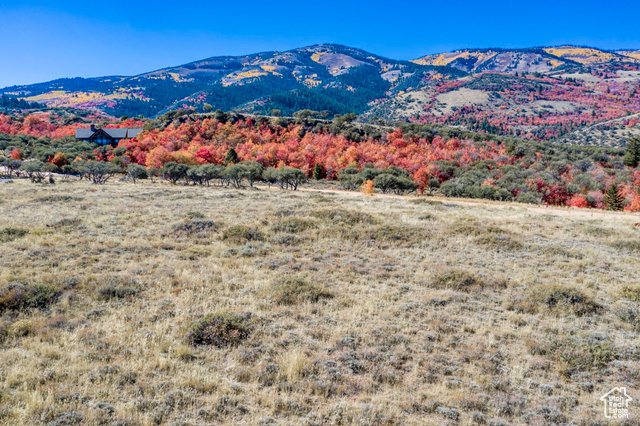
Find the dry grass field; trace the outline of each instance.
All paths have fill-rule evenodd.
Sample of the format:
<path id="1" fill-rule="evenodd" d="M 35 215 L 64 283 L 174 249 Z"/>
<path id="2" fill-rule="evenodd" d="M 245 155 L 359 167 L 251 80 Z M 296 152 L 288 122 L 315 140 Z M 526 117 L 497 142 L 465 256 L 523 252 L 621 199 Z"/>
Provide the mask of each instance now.
<path id="1" fill-rule="evenodd" d="M 310 425 L 535 424 L 606 424 L 599 397 L 614 386 L 626 386 L 635 402 L 640 398 L 640 283 L 640 215 L 559 216 L 520 207 L 466 206 L 417 197 L 389 198 L 258 189 L 243 190 L 113 182 L 101 187 L 84 182 L 60 182 L 49 186 L 17 181 L 0 185 L 0 424 L 95 425 L 306 424 Z M 640 407 L 633 406 L 629 423 L 637 424 Z"/>

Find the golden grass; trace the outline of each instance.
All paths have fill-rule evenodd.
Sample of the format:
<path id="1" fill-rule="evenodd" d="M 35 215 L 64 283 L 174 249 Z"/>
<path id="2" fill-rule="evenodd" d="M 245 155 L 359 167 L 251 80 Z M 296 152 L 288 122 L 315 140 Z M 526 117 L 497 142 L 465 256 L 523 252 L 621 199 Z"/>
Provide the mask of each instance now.
<path id="1" fill-rule="evenodd" d="M 639 313 L 637 307 L 638 256 L 630 242 L 639 239 L 638 216 L 570 217 L 489 204 L 476 206 L 415 202 L 415 198 L 356 197 L 352 195 L 176 186 L 161 184 L 111 182 L 102 187 L 79 181 L 40 185 L 20 181 L 0 186 L 0 228 L 28 230 L 0 241 L 0 288 L 14 285 L 55 291 L 55 298 L 36 299 L 44 305 L 5 303 L 0 318 L 0 424 L 246 424 L 538 424 L 603 421 L 599 397 L 613 387 L 638 382 Z M 192 327 L 208 315 L 222 312 L 236 315 L 249 330 L 230 346 L 194 344 L 188 337 Z M 284 304 L 278 285 L 288 279 L 306 283 L 286 292 Z M 598 303 L 598 309 L 576 309 L 576 303 Z M 531 306 L 523 310 L 518 303 L 527 298 Z M 314 297 L 319 291 L 332 297 Z"/>

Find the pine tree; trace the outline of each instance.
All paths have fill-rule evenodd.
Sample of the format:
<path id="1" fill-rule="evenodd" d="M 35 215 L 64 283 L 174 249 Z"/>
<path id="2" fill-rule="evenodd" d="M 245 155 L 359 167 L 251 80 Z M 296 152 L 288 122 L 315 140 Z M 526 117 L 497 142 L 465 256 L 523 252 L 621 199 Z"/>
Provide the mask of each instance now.
<path id="1" fill-rule="evenodd" d="M 313 179 L 318 180 L 323 179 L 325 176 L 325 171 L 323 166 L 319 163 L 315 163 L 312 174 Z"/>
<path id="2" fill-rule="evenodd" d="M 606 191 L 604 195 L 604 200 L 607 206 L 607 210 L 622 210 L 624 206 L 625 199 L 622 195 L 621 192 L 615 182 L 613 182 Z"/>
<path id="3" fill-rule="evenodd" d="M 630 138 L 627 143 L 627 149 L 623 160 L 625 165 L 633 168 L 637 167 L 640 162 L 640 138 Z"/>
<path id="4" fill-rule="evenodd" d="M 236 151 L 235 151 L 233 147 L 229 148 L 225 156 L 225 157 L 224 161 L 226 165 L 239 163 L 238 162 L 238 156 Z"/>

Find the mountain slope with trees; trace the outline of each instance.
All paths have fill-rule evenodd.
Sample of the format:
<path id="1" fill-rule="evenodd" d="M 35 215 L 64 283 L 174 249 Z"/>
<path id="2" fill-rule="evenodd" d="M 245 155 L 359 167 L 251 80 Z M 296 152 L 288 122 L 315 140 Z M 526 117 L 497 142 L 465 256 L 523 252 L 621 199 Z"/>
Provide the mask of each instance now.
<path id="1" fill-rule="evenodd" d="M 288 116 L 301 109 L 326 110 L 329 114 L 361 113 L 368 109 L 370 103 L 408 89 L 413 89 L 441 81 L 459 78 L 467 74 L 451 67 L 427 66 L 389 59 L 357 49 L 336 45 L 318 45 L 282 52 L 267 52 L 235 57 L 215 57 L 131 77 L 116 76 L 85 79 L 81 78 L 63 79 L 38 84 L 5 88 L 0 92 L 54 106 L 97 107 L 116 116 L 155 116 L 172 109 L 193 108 L 203 111 L 214 109 L 228 110 L 241 109 L 261 113 L 268 113 L 275 109 Z"/>
<path id="2" fill-rule="evenodd" d="M 219 109 L 247 114 L 292 117 L 297 111 L 308 110 L 317 111 L 316 116 L 330 119 L 335 115 L 356 114 L 359 121 L 372 123 L 406 121 L 453 126 L 466 130 L 545 141 L 579 144 L 624 147 L 629 138 L 640 135 L 640 53 L 635 50 L 608 51 L 589 47 L 572 46 L 542 47 L 523 49 L 465 49 L 442 54 L 430 55 L 411 61 L 398 61 L 346 46 L 327 44 L 300 48 L 282 52 L 265 52 L 241 56 L 214 57 L 130 77 L 119 76 L 61 79 L 38 84 L 0 89 L 1 110 L 12 112 L 31 109 L 73 107 L 118 117 L 156 117 L 168 111 L 182 109 L 205 113 Z"/>

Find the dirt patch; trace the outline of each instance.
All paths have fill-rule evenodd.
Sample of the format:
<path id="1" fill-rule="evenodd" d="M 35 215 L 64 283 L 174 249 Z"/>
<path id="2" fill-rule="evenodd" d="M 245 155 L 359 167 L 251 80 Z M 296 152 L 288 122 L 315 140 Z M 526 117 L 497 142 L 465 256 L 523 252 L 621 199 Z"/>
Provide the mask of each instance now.
<path id="1" fill-rule="evenodd" d="M 460 89 L 446 93 L 437 96 L 436 99 L 442 105 L 440 109 L 443 114 L 449 114 L 453 112 L 453 107 L 458 108 L 466 106 L 481 105 L 487 104 L 489 101 L 489 95 L 485 92 L 479 90 L 464 88 L 460 88 Z"/>

